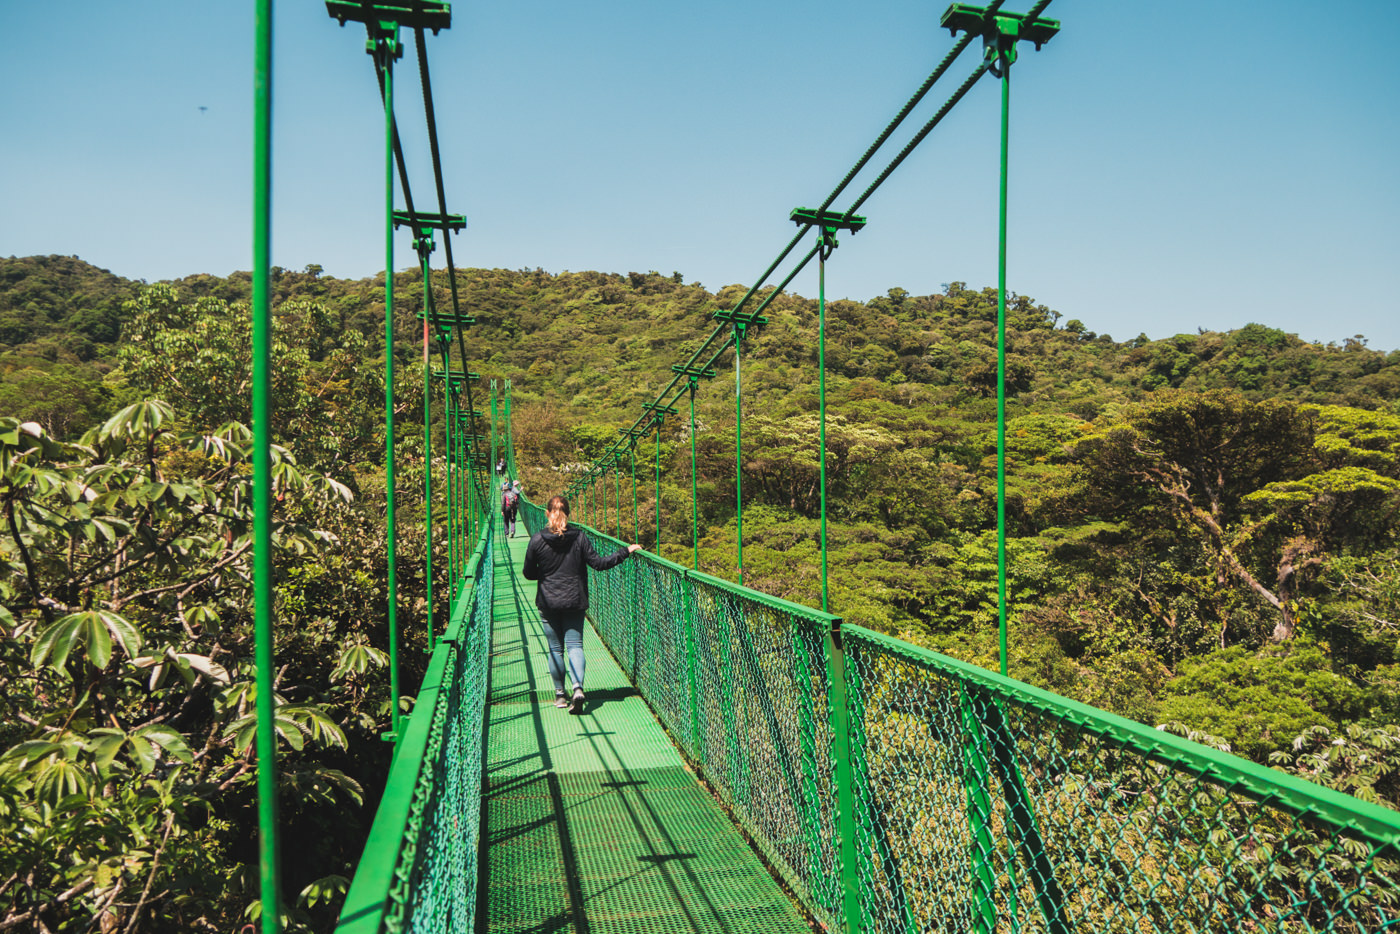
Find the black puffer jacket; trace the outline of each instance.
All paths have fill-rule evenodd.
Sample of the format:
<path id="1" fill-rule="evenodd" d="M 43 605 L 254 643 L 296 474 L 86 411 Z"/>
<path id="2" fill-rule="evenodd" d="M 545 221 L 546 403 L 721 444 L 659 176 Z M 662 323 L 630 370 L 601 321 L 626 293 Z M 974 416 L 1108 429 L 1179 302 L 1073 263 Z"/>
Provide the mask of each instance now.
<path id="1" fill-rule="evenodd" d="M 568 525 L 561 536 L 545 528 L 533 535 L 527 547 L 522 569 L 524 578 L 539 581 L 535 604 L 546 617 L 553 611 L 579 612 L 588 609 L 587 567 L 602 571 L 618 565 L 630 555 L 626 547 L 608 556 L 600 556 L 594 549 L 589 537 L 578 527 Z"/>

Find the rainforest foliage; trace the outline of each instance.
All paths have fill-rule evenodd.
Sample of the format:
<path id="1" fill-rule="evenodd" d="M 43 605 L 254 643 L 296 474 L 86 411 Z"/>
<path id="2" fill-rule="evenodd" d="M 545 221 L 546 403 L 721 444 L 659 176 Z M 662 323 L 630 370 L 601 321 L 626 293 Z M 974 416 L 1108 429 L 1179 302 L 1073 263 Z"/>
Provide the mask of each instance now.
<path id="1" fill-rule="evenodd" d="M 0 929 L 229 930 L 256 899 L 248 488 L 249 276 L 198 276 L 156 285 L 130 282 L 66 256 L 0 259 L 0 707 Z M 1142 721 L 1202 735 L 1241 754 L 1389 806 L 1400 806 L 1400 353 L 1371 350 L 1360 335 L 1322 346 L 1265 326 L 1118 342 L 1023 296 L 1011 296 L 1008 339 L 1011 675 Z M 383 279 L 337 280 L 314 268 L 274 271 L 276 325 L 278 700 L 288 921 L 324 930 L 356 860 L 385 773 L 388 697 L 384 624 Z M 925 297 L 894 288 L 876 299 L 828 303 L 828 473 L 832 609 L 849 620 L 996 668 L 995 291 L 954 284 Z M 744 288 L 707 289 L 676 274 L 468 270 L 459 276 L 470 370 L 510 381 L 517 455 L 529 497 L 555 493 L 635 419 Z M 815 302 L 780 295 L 744 346 L 742 475 L 745 583 L 812 606 L 819 602 Z M 421 279 L 408 271 L 395 278 L 401 614 L 409 645 L 403 691 L 411 698 L 424 639 Z M 655 549 L 677 562 L 692 562 L 691 440 L 686 399 L 660 433 L 661 498 L 654 497 L 655 435 L 638 444 L 636 509 L 628 470 L 591 499 L 589 521 Z M 729 356 L 695 395 L 700 566 L 723 577 L 736 577 L 735 383 Z M 432 281 L 438 307 L 452 307 L 446 274 Z"/>

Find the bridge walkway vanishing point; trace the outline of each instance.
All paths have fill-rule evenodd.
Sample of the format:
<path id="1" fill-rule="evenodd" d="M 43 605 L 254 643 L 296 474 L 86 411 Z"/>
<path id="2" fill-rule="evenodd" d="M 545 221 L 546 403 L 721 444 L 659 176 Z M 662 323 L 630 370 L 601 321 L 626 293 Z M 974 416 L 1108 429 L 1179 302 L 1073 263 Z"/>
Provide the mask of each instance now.
<path id="1" fill-rule="evenodd" d="M 535 585 L 519 575 L 528 538 L 522 524 L 515 537 L 507 540 L 498 527 L 481 847 L 484 929 L 499 934 L 533 932 L 808 932 L 810 925 L 710 794 L 701 785 L 590 624 L 585 631 L 587 703 L 581 716 L 556 708 L 543 635 L 534 603 Z"/>

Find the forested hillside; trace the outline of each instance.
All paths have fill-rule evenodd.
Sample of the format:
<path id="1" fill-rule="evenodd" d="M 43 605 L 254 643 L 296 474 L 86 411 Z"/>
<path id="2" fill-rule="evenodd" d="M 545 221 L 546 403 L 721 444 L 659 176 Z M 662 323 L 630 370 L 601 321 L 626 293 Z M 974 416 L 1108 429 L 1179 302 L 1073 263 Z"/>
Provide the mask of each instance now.
<path id="1" fill-rule="evenodd" d="M 0 258 L 0 494 L 6 524 L 0 532 L 0 705 L 0 930 L 41 921 L 54 931 L 138 924 L 140 930 L 230 930 L 254 901 L 248 524 L 248 275 L 198 276 L 147 287 L 68 257 Z M 1159 724 L 1393 807 L 1400 806 L 1400 539 L 1400 352 L 1371 351 L 1359 337 L 1319 346 L 1266 326 L 1119 342 L 1020 295 L 1008 309 L 1011 675 L 1148 723 Z M 278 519 L 278 643 L 290 921 L 325 930 L 366 832 L 387 760 L 383 534 L 383 279 L 336 280 L 315 268 L 275 271 L 277 433 L 284 467 Z M 904 292 L 827 306 L 832 609 L 850 620 L 996 668 L 995 291 L 952 283 L 938 296 Z M 511 381 L 517 451 L 530 497 L 552 494 L 631 424 L 743 287 L 707 291 L 679 274 L 466 270 L 459 280 L 471 370 Z M 744 351 L 745 583 L 813 606 L 819 601 L 814 301 L 781 295 Z M 400 591 L 409 646 L 423 646 L 421 282 L 414 271 L 396 276 L 399 445 Z M 734 375 L 724 369 L 696 395 L 702 567 L 735 577 Z M 661 553 L 691 562 L 690 438 L 686 419 L 673 419 L 662 433 Z M 635 533 L 629 515 L 619 532 L 654 549 L 657 503 L 644 481 Z M 438 306 L 451 307 L 446 276 L 433 279 Z M 637 456 L 649 479 L 655 448 L 648 439 Z"/>

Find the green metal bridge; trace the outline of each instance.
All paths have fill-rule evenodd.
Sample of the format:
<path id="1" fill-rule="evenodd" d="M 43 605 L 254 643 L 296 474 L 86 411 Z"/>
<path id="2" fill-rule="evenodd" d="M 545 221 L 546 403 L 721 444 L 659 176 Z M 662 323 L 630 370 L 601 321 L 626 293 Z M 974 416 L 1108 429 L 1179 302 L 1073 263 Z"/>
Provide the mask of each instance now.
<path id="1" fill-rule="evenodd" d="M 699 389 L 732 356 L 736 413 L 736 481 L 742 479 L 742 347 L 768 305 L 816 257 L 820 272 L 816 386 L 822 423 L 822 609 L 793 604 L 743 587 L 742 489 L 739 493 L 738 583 L 644 553 L 591 580 L 589 701 L 581 717 L 555 709 L 531 587 L 519 575 L 525 537 L 506 538 L 493 512 L 492 466 L 502 458 L 517 477 L 509 385 L 490 384 L 490 415 L 474 407 L 482 378 L 467 367 L 451 237 L 466 220 L 447 211 L 428 69 L 426 34 L 451 26 L 450 6 L 440 0 L 327 0 L 333 18 L 364 25 L 384 107 L 386 269 L 393 270 L 394 227 L 410 227 L 421 268 L 425 433 L 434 399 L 445 413 L 446 436 L 423 441 L 450 464 L 435 493 L 430 469 L 424 501 L 446 503 L 447 554 L 428 554 L 430 661 L 410 717 L 392 713 L 393 768 L 337 929 L 342 932 L 735 932 L 739 931 L 970 932 L 1400 931 L 1400 814 L 1006 678 L 1004 511 L 999 510 L 1002 673 L 988 672 L 832 616 L 826 596 L 824 318 L 825 267 L 840 234 L 856 234 L 867 221 L 855 213 L 978 80 L 990 73 L 1001 82 L 1002 142 L 998 443 L 1004 452 L 1006 147 L 1011 69 L 1019 44 L 1048 42 L 1060 29 L 1041 0 L 1024 14 L 954 3 L 942 17 L 954 47 L 820 206 L 791 212 L 798 233 L 735 306 L 713 311 L 714 328 L 612 447 L 569 488 L 600 550 L 623 544 L 602 529 L 624 529 L 623 471 L 630 466 L 633 534 L 637 533 L 637 448 L 691 400 Z M 278 927 L 276 783 L 272 688 L 268 425 L 271 0 L 258 0 L 254 375 L 257 510 L 258 734 L 264 932 Z M 405 30 L 414 34 L 437 196 L 436 212 L 415 209 L 395 117 L 394 72 Z M 950 66 L 979 38 L 983 51 L 970 75 L 844 211 L 831 207 Z M 395 586 L 393 353 L 386 373 L 390 682 L 397 698 L 399 620 Z M 428 267 L 441 234 L 453 307 L 435 308 Z M 392 345 L 393 276 L 386 276 L 386 341 Z M 447 581 L 446 612 L 434 611 L 433 579 Z M 539 504 L 522 504 L 527 529 L 542 527 Z M 1005 458 L 998 458 L 999 501 L 1004 501 Z M 763 287 L 794 256 L 776 290 Z"/>
<path id="2" fill-rule="evenodd" d="M 582 717 L 555 708 L 532 591 L 518 574 L 526 537 L 504 538 L 498 527 L 482 536 L 399 749 L 384 800 L 343 912 L 338 931 L 661 932 L 803 931 L 894 932 L 941 931 L 1400 931 L 1400 815 L 1238 758 L 647 554 L 591 579 L 589 703 Z M 543 527 L 540 506 L 524 504 L 526 526 Z M 591 529 L 601 549 L 622 543 Z"/>

